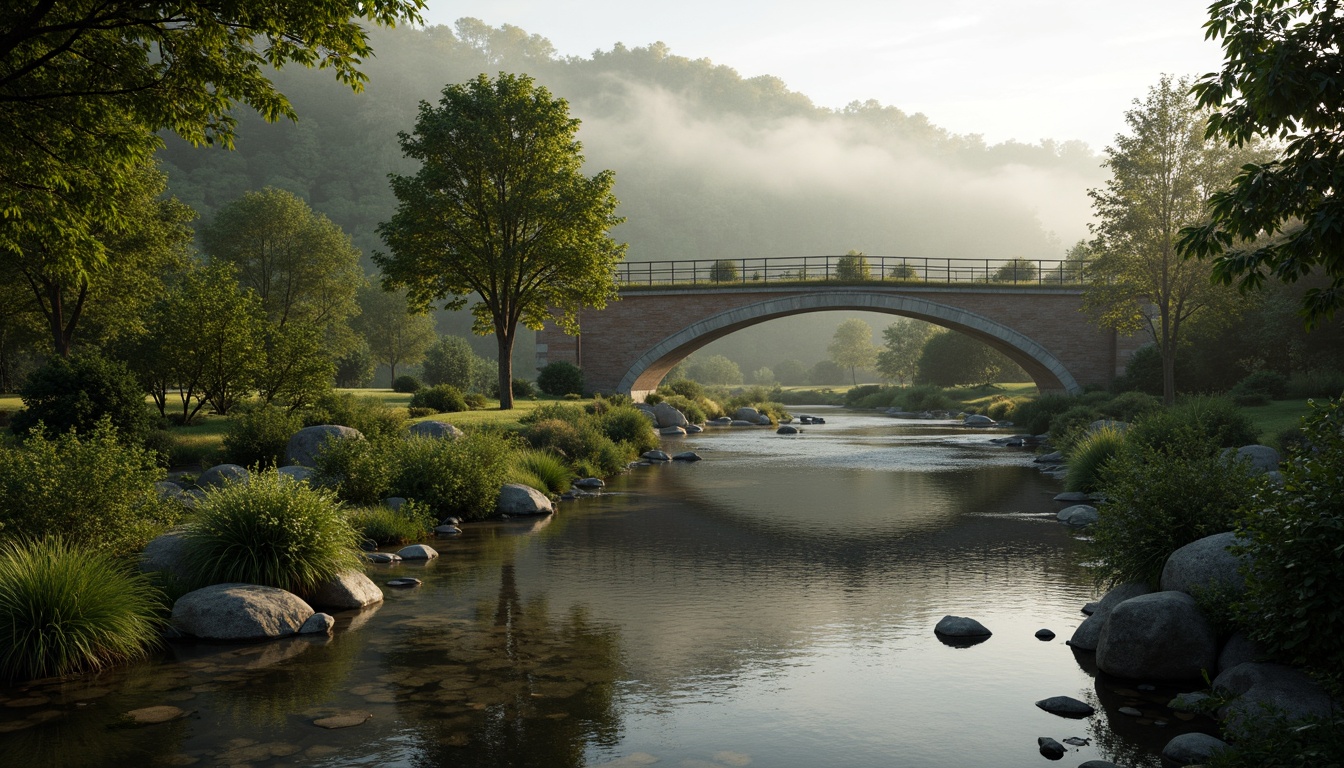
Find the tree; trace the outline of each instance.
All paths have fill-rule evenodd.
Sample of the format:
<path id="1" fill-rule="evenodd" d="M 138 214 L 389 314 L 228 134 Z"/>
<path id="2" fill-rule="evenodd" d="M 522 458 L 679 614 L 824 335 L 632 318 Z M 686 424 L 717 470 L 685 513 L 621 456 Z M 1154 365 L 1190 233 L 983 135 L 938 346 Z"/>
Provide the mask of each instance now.
<path id="1" fill-rule="evenodd" d="M 355 388 L 368 386 L 374 376 L 377 363 L 374 359 L 366 340 L 360 337 L 352 349 L 334 361 L 335 367 L 334 377 L 337 386 L 342 387 Z"/>
<path id="2" fill-rule="evenodd" d="M 688 361 L 686 377 L 704 384 L 732 386 L 741 384 L 744 378 L 738 365 L 724 355 L 714 355 L 702 360 Z"/>
<path id="3" fill-rule="evenodd" d="M 432 317 L 424 312 L 413 312 L 409 307 L 405 290 L 390 291 L 371 286 L 360 290 L 361 313 L 355 320 L 356 329 L 363 335 L 375 359 L 380 363 L 388 365 L 392 380 L 396 380 L 396 366 L 402 364 L 414 364 L 423 359 L 425 352 L 437 338 Z"/>
<path id="4" fill-rule="evenodd" d="M 1004 357 L 989 346 L 967 335 L 951 331 L 932 334 L 924 346 L 919 359 L 916 381 L 943 387 L 967 385 L 987 385 L 993 382 L 1003 370 Z"/>
<path id="5" fill-rule="evenodd" d="M 1204 141 L 1204 119 L 1185 81 L 1165 76 L 1125 115 L 1130 134 L 1117 136 L 1115 145 L 1104 150 L 1112 177 L 1103 189 L 1089 190 L 1097 220 L 1092 226 L 1095 237 L 1084 302 L 1103 325 L 1127 334 L 1146 328 L 1151 334 L 1163 359 L 1165 403 L 1172 404 L 1175 398 L 1175 358 L 1184 323 L 1196 312 L 1227 301 L 1227 291 L 1210 283 L 1210 265 L 1193 259 L 1182 259 L 1176 251 L 1176 235 L 1181 228 L 1204 220 L 1206 196 L 1230 178 L 1241 154 Z"/>
<path id="6" fill-rule="evenodd" d="M 851 250 L 837 259 L 835 271 L 835 279 L 844 281 L 859 281 L 871 279 L 871 267 L 864 253 L 857 250 Z"/>
<path id="7" fill-rule="evenodd" d="M 1029 283 L 1036 283 L 1040 278 L 1041 271 L 1038 263 L 1024 258 L 1017 257 L 1010 260 L 999 268 L 992 277 L 990 282 Z"/>
<path id="8" fill-rule="evenodd" d="M 798 385 L 806 383 L 808 369 L 802 362 L 796 359 L 787 359 L 776 364 L 773 368 L 776 378 L 782 385 Z"/>
<path id="9" fill-rule="evenodd" d="M 852 383 L 857 385 L 856 368 L 871 368 L 877 360 L 877 348 L 871 343 L 872 329 L 866 322 L 855 317 L 844 321 L 838 326 L 828 346 L 829 357 L 838 367 L 850 369 Z"/>
<path id="10" fill-rule="evenodd" d="M 903 387 L 908 380 L 913 380 L 918 371 L 919 359 L 926 343 L 935 331 L 936 327 L 928 323 L 907 318 L 898 318 L 883 330 L 884 346 L 879 350 L 876 360 L 877 370 L 884 379 L 897 381 Z"/>
<path id="11" fill-rule="evenodd" d="M 162 290 L 164 275 L 184 267 L 192 234 L 188 224 L 196 214 L 175 198 L 163 198 L 167 177 L 149 160 L 130 170 L 121 181 L 117 193 L 121 220 L 118 224 L 97 223 L 90 226 L 89 234 L 99 239 L 103 258 L 78 267 L 73 264 L 64 239 L 49 240 L 41 231 L 23 235 L 10 249 L 0 249 L 0 268 L 6 279 L 25 285 L 28 296 L 23 306 L 41 315 L 55 353 L 69 357 L 79 328 L 94 324 L 107 342 L 124 333 L 138 331 L 145 308 Z M 93 205 L 90 198 L 115 194 L 111 185 L 87 184 L 71 194 L 70 204 Z"/>
<path id="12" fill-rule="evenodd" d="M 772 385 L 776 383 L 776 377 L 772 369 L 768 367 L 761 367 L 752 372 L 752 383 L 760 385 Z"/>
<path id="13" fill-rule="evenodd" d="M 717 283 L 736 282 L 739 278 L 739 273 L 737 262 L 733 260 L 722 259 L 714 262 L 710 269 L 710 280 Z"/>
<path id="14" fill-rule="evenodd" d="M 602 307 L 616 295 L 615 268 L 626 248 L 610 239 L 607 231 L 623 220 L 615 215 L 614 174 L 605 170 L 590 178 L 582 174 L 581 144 L 575 138 L 580 121 L 568 116 L 568 105 L 525 76 L 502 73 L 492 81 L 486 74 L 464 84 L 446 86 L 437 108 L 422 101 L 413 135 L 400 134 L 403 152 L 423 165 L 415 176 L 391 176 L 398 207 L 392 219 L 377 228 L 392 255 L 374 254 L 389 286 L 404 286 L 416 306 L 449 296 L 448 309 L 462 309 L 471 302 L 475 333 L 497 335 L 500 409 L 512 409 L 512 352 L 518 324 L 538 330 L 548 318 L 568 332 L 577 333 L 580 307 Z"/>
<path id="15" fill-rule="evenodd" d="M 240 283 L 257 294 L 270 323 L 280 330 L 303 325 L 320 331 L 325 348 L 340 355 L 355 342 L 346 320 L 359 311 L 355 292 L 366 281 L 359 265 L 360 254 L 346 234 L 323 214 L 316 213 L 301 199 L 287 191 L 268 187 L 260 192 L 250 192 L 222 207 L 210 224 L 200 229 L 201 248 L 211 259 L 236 265 Z"/>
<path id="16" fill-rule="evenodd" d="M 265 325 L 261 340 L 262 364 L 257 366 L 253 383 L 264 405 L 285 405 L 290 413 L 311 404 L 331 389 L 335 373 L 335 361 L 323 350 L 322 338 L 313 326 L 293 326 L 284 329 L 268 321 Z"/>
<path id="17" fill-rule="evenodd" d="M 134 182 L 135 169 L 148 161 L 160 142 L 155 132 L 165 128 L 194 143 L 231 143 L 236 103 L 248 104 L 269 121 L 295 115 L 288 102 L 268 78 L 272 70 L 290 63 L 332 69 L 340 81 L 358 89 L 365 78 L 358 66 L 372 53 L 362 21 L 388 27 L 403 19 L 418 21 L 422 0 L 335 0 L 323 3 L 275 3 L 253 0 L 221 4 L 151 0 L 18 0 L 0 19 L 0 170 L 0 249 L 22 258 L 25 241 L 37 240 L 65 260 L 61 267 L 74 274 L 101 263 L 106 253 L 101 234 L 118 231 L 132 223 L 121 210 L 121 196 Z"/>
<path id="18" fill-rule="evenodd" d="M 1344 164 L 1344 93 L 1338 84 L 1344 65 L 1339 42 L 1344 35 L 1344 20 L 1336 2 L 1324 0 L 1216 0 L 1210 6 L 1205 39 L 1221 39 L 1225 57 L 1221 71 L 1204 75 L 1192 87 L 1201 107 L 1213 109 L 1206 135 L 1239 148 L 1251 145 L 1259 138 L 1275 138 L 1283 143 L 1278 159 L 1244 164 L 1228 187 L 1211 195 L 1209 221 L 1191 223 L 1181 232 L 1179 246 L 1183 254 L 1213 259 L 1213 278 L 1225 284 L 1235 283 L 1243 292 L 1260 288 L 1268 277 L 1293 283 L 1319 269 L 1329 278 L 1328 284 L 1304 292 L 1299 310 L 1309 328 L 1344 305 L 1344 232 L 1338 223 L 1344 215 L 1344 202 L 1339 199 L 1339 176 Z"/>
<path id="19" fill-rule="evenodd" d="M 477 365 L 477 356 L 466 339 L 456 336 L 445 336 L 438 339 L 425 353 L 422 376 L 428 385 L 449 384 L 465 392 L 471 389 L 475 381 L 474 375 Z"/>

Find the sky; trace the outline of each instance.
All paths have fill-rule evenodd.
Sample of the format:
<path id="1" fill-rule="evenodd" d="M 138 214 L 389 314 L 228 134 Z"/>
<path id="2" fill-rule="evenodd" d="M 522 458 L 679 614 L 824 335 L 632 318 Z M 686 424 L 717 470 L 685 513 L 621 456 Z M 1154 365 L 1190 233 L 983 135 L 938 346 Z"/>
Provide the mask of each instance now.
<path id="1" fill-rule="evenodd" d="M 836 108 L 869 98 L 910 113 L 923 112 L 934 124 L 959 134 L 981 134 L 989 143 L 1083 140 L 1099 151 L 1125 130 L 1124 113 L 1164 73 L 1195 76 L 1216 70 L 1221 60 L 1219 44 L 1203 40 L 1206 0 L 947 0 L 940 2 L 901 0 L 716 0 L 681 0 L 676 3 L 624 0 L 430 0 L 424 15 L 427 24 L 450 24 L 459 17 L 472 16 L 495 26 L 511 24 L 549 39 L 561 55 L 586 56 L 619 42 L 631 47 L 662 41 L 674 54 L 730 66 L 744 76 L 773 75 L 820 106 Z"/>

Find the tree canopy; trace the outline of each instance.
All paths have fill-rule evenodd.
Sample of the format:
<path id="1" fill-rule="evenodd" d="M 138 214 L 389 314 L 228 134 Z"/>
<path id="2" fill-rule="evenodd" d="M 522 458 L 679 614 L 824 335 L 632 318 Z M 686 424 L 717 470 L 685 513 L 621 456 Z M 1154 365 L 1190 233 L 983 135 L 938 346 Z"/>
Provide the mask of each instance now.
<path id="1" fill-rule="evenodd" d="M 495 333 L 499 350 L 499 387 L 502 410 L 512 408 L 512 349 L 518 324 L 537 330 L 549 319 L 568 332 L 578 332 L 578 310 L 583 306 L 600 308 L 616 295 L 614 271 L 626 248 L 608 237 L 608 230 L 623 221 L 615 215 L 614 174 L 605 170 L 589 178 L 582 173 L 581 145 L 575 138 L 580 121 L 569 116 L 567 103 L 525 75 L 500 74 L 446 87 L 437 107 L 422 101 L 413 134 L 400 134 L 403 152 L 423 164 L 415 176 L 392 175 L 391 184 L 399 203 L 395 215 L 377 229 L 392 254 L 374 254 L 388 286 L 405 286 L 413 303 L 423 305 L 445 297 L 450 310 L 471 306 L 475 333 Z"/>
<path id="2" fill-rule="evenodd" d="M 903 386 L 918 374 L 920 357 L 925 344 L 936 330 L 936 326 L 929 323 L 909 318 L 898 318 L 888 325 L 883 331 L 884 346 L 877 353 L 876 364 L 878 372 L 884 379 L 896 381 Z"/>
<path id="3" fill-rule="evenodd" d="M 1214 110 L 1207 128 L 1208 136 L 1240 148 L 1262 137 L 1284 142 L 1278 158 L 1244 165 L 1228 187 L 1211 195 L 1211 218 L 1183 229 L 1179 245 L 1185 254 L 1213 258 L 1213 276 L 1225 284 L 1235 283 L 1244 291 L 1260 288 L 1268 277 L 1292 283 L 1320 268 L 1330 280 L 1303 293 L 1300 311 L 1310 327 L 1344 305 L 1344 203 L 1339 196 L 1341 171 L 1344 167 L 1344 91 L 1339 85 L 1344 76 L 1344 18 L 1335 0 L 1217 0 L 1210 5 L 1210 20 L 1205 26 L 1207 39 L 1221 39 L 1225 58 L 1222 70 L 1201 77 L 1192 87 L 1200 105 Z"/>
<path id="4" fill-rule="evenodd" d="M 828 347 L 829 358 L 839 367 L 849 369 L 853 385 L 857 383 L 856 372 L 857 368 L 869 368 L 876 362 L 878 350 L 871 342 L 873 328 L 861 319 L 851 318 L 843 322 L 838 326 Z"/>

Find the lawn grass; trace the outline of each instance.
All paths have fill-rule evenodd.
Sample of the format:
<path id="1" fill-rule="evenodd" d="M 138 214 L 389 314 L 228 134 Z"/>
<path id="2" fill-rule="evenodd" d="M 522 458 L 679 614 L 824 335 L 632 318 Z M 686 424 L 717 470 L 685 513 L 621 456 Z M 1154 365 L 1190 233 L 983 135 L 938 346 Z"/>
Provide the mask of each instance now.
<path id="1" fill-rule="evenodd" d="M 170 427 L 168 431 L 174 437 L 173 462 L 175 466 L 185 468 L 208 468 L 217 464 L 223 459 L 223 439 L 228 427 L 229 421 L 227 417 L 211 414 L 200 414 L 192 425 Z"/>
<path id="2" fill-rule="evenodd" d="M 1260 443 L 1278 445 L 1278 436 L 1287 430 L 1298 427 L 1302 418 L 1310 412 L 1307 399 L 1273 401 L 1266 406 L 1243 407 L 1243 411 L 1249 416 L 1260 435 Z"/>

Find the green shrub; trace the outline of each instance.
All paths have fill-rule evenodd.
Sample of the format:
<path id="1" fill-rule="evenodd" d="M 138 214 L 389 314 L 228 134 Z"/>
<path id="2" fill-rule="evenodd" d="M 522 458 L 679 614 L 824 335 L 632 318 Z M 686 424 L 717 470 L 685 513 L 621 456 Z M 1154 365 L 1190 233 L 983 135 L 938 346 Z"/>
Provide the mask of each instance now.
<path id="1" fill-rule="evenodd" d="M 1157 447 L 1165 444 L 1183 430 L 1189 429 L 1220 447 L 1239 447 L 1257 442 L 1258 433 L 1248 416 L 1226 398 L 1206 397 L 1195 397 L 1183 400 L 1171 409 L 1151 413 L 1135 423 L 1128 437 L 1130 441 Z"/>
<path id="2" fill-rule="evenodd" d="M 187 583 L 195 588 L 222 583 L 237 582 L 275 587 L 304 595 L 343 571 L 360 567 L 357 551 L 358 534 L 346 519 L 334 494 L 270 471 L 253 473 L 247 483 L 229 484 L 207 491 L 197 504 L 184 532 L 183 562 Z"/>
<path id="3" fill-rule="evenodd" d="M 738 280 L 739 276 L 739 272 L 736 261 L 730 260 L 718 260 L 710 267 L 710 280 L 713 282 L 734 282 Z"/>
<path id="4" fill-rule="evenodd" d="M 476 410 L 487 408 L 487 400 L 483 394 L 476 392 L 468 392 L 463 395 L 464 401 L 467 405 L 469 409 Z"/>
<path id="5" fill-rule="evenodd" d="M 579 429 L 575 424 L 558 419 L 548 419 L 527 426 L 522 434 L 529 444 L 538 449 L 552 449 L 571 459 L 580 458 L 582 447 Z"/>
<path id="6" fill-rule="evenodd" d="M 0 450 L 0 536 L 35 540 L 58 535 L 73 545 L 123 555 L 138 551 L 144 544 L 177 521 L 182 511 L 179 505 L 160 500 L 153 484 L 165 476 L 152 452 L 120 443 L 113 429 L 105 423 L 83 438 L 70 431 L 47 441 L 45 431 L 35 430 L 20 446 Z"/>
<path id="7" fill-rule="evenodd" d="M 394 392 L 407 394 L 416 392 L 424 385 L 417 377 L 409 375 L 403 375 L 395 378 L 392 383 L 391 387 Z"/>
<path id="8" fill-rule="evenodd" d="M 62 434 L 72 430 L 82 435 L 92 433 L 101 421 L 107 420 L 125 443 L 141 445 L 152 426 L 151 415 L 145 400 L 145 392 L 125 365 L 92 352 L 82 352 L 68 359 L 56 356 L 32 373 L 19 392 L 26 408 L 13 416 L 11 427 L 16 434 L 25 435 L 35 429 L 39 422 L 46 425 L 48 434 Z"/>
<path id="9" fill-rule="evenodd" d="M 163 597 L 146 575 L 137 572 L 109 552 L 84 548 L 54 538 L 10 541 L 0 545 L 0 636 L 6 639 L 0 646 L 0 679 L 13 680 L 96 671 L 116 663 L 141 658 L 159 642 Z"/>
<path id="10" fill-rule="evenodd" d="M 1067 474 L 1065 480 L 1065 490 L 1075 492 L 1092 492 L 1097 490 L 1101 470 L 1105 465 L 1119 450 L 1124 438 L 1124 432 L 1119 428 L 1112 426 L 1104 426 L 1088 432 L 1075 441 L 1065 452 L 1067 463 Z"/>
<path id="11" fill-rule="evenodd" d="M 520 450 L 511 457 L 509 472 L 509 482 L 521 483 L 542 491 L 557 494 L 563 493 L 570 488 L 574 475 L 563 459 L 545 450 Z"/>
<path id="12" fill-rule="evenodd" d="M 1286 397 L 1293 399 L 1320 398 L 1336 398 L 1344 394 L 1344 371 L 1336 370 L 1324 370 L 1319 369 L 1295 374 L 1289 379 L 1286 389 Z"/>
<path id="13" fill-rule="evenodd" d="M 402 410 L 388 407 L 383 401 L 373 397 L 359 397 L 346 393 L 328 393 L 318 399 L 316 403 L 304 413 L 304 426 L 331 424 L 351 427 L 359 431 L 367 438 L 371 439 L 381 436 L 399 435 L 406 423 Z"/>
<path id="14" fill-rule="evenodd" d="M 1125 372 L 1114 381 L 1114 387 L 1117 392 L 1136 391 L 1161 397 L 1164 389 L 1161 353 L 1156 345 L 1148 344 L 1135 351 L 1127 362 Z"/>
<path id="15" fill-rule="evenodd" d="M 1024 399 L 1007 397 L 1002 395 L 994 395 L 985 414 L 997 421 L 1016 420 L 1016 410 L 1021 403 L 1026 402 Z"/>
<path id="16" fill-rule="evenodd" d="M 348 522 L 363 538 L 371 540 L 382 546 L 406 544 L 430 538 L 437 521 L 427 506 L 413 501 L 407 501 L 398 510 L 381 504 L 351 509 L 346 514 Z"/>
<path id="17" fill-rule="evenodd" d="M 1285 716 L 1281 713 L 1265 712 L 1261 716 L 1249 719 L 1246 725 L 1248 732 L 1243 732 L 1230 749 L 1220 751 L 1204 763 L 1209 768 L 1310 768 L 1335 767 L 1344 765 L 1344 716 L 1338 715 L 1332 718 L 1309 718 L 1305 720 Z"/>
<path id="18" fill-rule="evenodd" d="M 858 281 L 871 279 L 871 267 L 864 253 L 852 250 L 844 256 L 839 257 L 836 262 L 835 271 L 835 279 L 845 281 Z"/>
<path id="19" fill-rule="evenodd" d="M 468 520 L 480 519 L 493 515 L 513 447 L 504 436 L 483 432 L 474 432 L 455 440 L 412 437 L 396 444 L 393 453 L 394 474 L 391 485 L 391 494 L 418 501 L 429 507 L 437 518 L 453 516 Z"/>
<path id="20" fill-rule="evenodd" d="M 693 380 L 682 378 L 664 384 L 658 388 L 661 393 L 679 395 L 693 400 L 697 400 L 706 396 L 706 392 L 704 386 Z"/>
<path id="21" fill-rule="evenodd" d="M 394 469 L 393 465 L 395 446 L 400 438 L 379 437 L 372 440 L 334 440 L 327 442 L 317 456 L 313 484 L 333 490 L 343 502 L 360 505 L 374 505 L 390 495 Z"/>
<path id="22" fill-rule="evenodd" d="M 559 420 L 576 426 L 583 418 L 585 414 L 585 409 L 579 406 L 562 403 L 545 403 L 518 419 L 523 425 L 532 424 L 550 420 Z"/>
<path id="23" fill-rule="evenodd" d="M 468 407 L 462 392 L 457 388 L 448 384 L 441 384 L 421 389 L 414 394 L 410 402 L 410 408 L 429 408 L 438 413 L 467 411 Z"/>
<path id="24" fill-rule="evenodd" d="M 514 378 L 511 383 L 511 390 L 512 394 L 515 399 L 532 398 L 536 397 L 536 390 L 534 385 L 531 381 L 524 379 Z M 493 397 L 499 398 L 499 388 L 498 381 L 492 384 L 490 391 Z"/>
<path id="25" fill-rule="evenodd" d="M 1262 486 L 1263 480 L 1249 474 L 1243 467 L 1222 456 L 1221 447 L 1195 424 L 1186 422 L 1164 433 L 1157 443 L 1135 438 L 1136 426 L 1129 429 L 1116 454 L 1099 468 L 1099 485 L 1107 501 L 1099 507 L 1099 522 L 1092 527 L 1098 583 L 1146 582 L 1155 587 L 1167 557 L 1179 547 L 1206 536 L 1233 529 L 1238 507 Z"/>
<path id="26" fill-rule="evenodd" d="M 553 396 L 559 396 L 582 393 L 584 388 L 584 378 L 582 370 L 573 364 L 566 361 L 556 361 L 548 364 L 539 371 L 536 383 L 541 392 Z"/>
<path id="27" fill-rule="evenodd" d="M 1316 406 L 1303 421 L 1303 436 L 1308 446 L 1283 465 L 1284 485 L 1267 487 L 1247 504 L 1240 520 L 1240 533 L 1247 542 L 1243 550 L 1249 556 L 1248 593 L 1241 614 L 1251 636 L 1266 650 L 1288 662 L 1305 666 L 1326 680 L 1336 695 L 1344 694 L 1344 644 L 1338 640 L 1344 628 L 1344 557 L 1344 412 L 1338 400 Z"/>
<path id="28" fill-rule="evenodd" d="M 1280 400 L 1286 397 L 1288 382 L 1287 377 L 1275 371 L 1262 370 L 1251 373 L 1233 386 L 1227 396 L 1238 406 L 1256 406 L 1265 405 L 1274 400 Z"/>
<path id="29" fill-rule="evenodd" d="M 1158 397 L 1137 391 L 1128 391 L 1115 396 L 1108 401 L 1098 405 L 1099 410 L 1107 417 L 1115 420 L 1131 423 L 1162 409 L 1162 402 Z"/>
<path id="30" fill-rule="evenodd" d="M 641 412 L 632 406 L 623 406 L 611 409 L 606 413 L 599 417 L 599 428 L 612 442 L 629 444 L 637 455 L 659 447 L 659 439 L 649 419 Z"/>
<path id="31" fill-rule="evenodd" d="M 952 402 L 942 388 L 932 385 L 923 384 L 906 388 L 902 395 L 902 403 L 906 411 L 915 412 L 945 410 L 951 408 Z"/>
<path id="32" fill-rule="evenodd" d="M 418 407 L 412 406 L 407 409 L 408 418 L 416 419 L 434 415 L 439 412 L 436 409 L 427 407 Z"/>
<path id="33" fill-rule="evenodd" d="M 1014 421 L 1017 426 L 1032 434 L 1044 434 L 1049 431 L 1051 420 L 1058 414 L 1062 413 L 1079 404 L 1076 398 L 1068 395 L 1046 394 L 1018 405 L 1014 412 Z"/>
<path id="34" fill-rule="evenodd" d="M 878 384 L 866 384 L 853 387 L 844 395 L 844 402 L 847 407 L 860 407 L 860 402 L 873 395 L 879 393 L 888 388 Z M 865 402 L 864 406 L 869 407 L 874 406 L 868 406 Z"/>
<path id="35" fill-rule="evenodd" d="M 1102 419 L 1102 413 L 1095 406 L 1079 404 L 1052 416 L 1050 420 L 1049 432 L 1052 442 L 1065 449 L 1085 434 L 1090 424 Z"/>
<path id="36" fill-rule="evenodd" d="M 223 440 L 225 454 L 229 462 L 245 466 L 259 465 L 264 467 L 282 465 L 290 438 L 302 428 L 302 421 L 298 415 L 273 406 L 262 406 L 229 418 L 228 428 Z"/>

